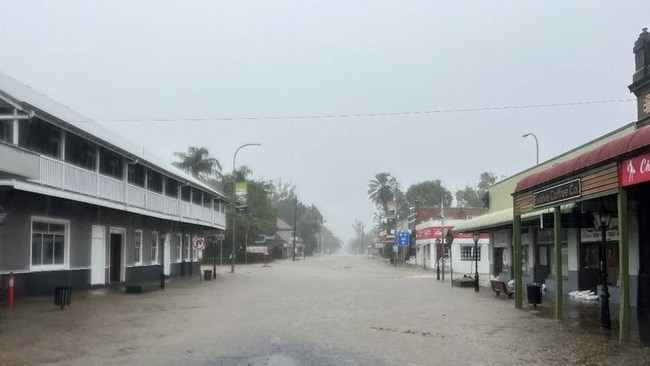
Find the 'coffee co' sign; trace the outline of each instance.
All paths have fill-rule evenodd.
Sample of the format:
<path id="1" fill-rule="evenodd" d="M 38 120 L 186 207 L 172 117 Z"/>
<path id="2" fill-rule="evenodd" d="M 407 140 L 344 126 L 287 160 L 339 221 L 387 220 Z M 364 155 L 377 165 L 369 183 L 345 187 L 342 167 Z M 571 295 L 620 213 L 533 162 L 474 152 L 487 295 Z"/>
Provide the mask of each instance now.
<path id="1" fill-rule="evenodd" d="M 581 195 L 581 179 L 576 179 L 571 181 L 558 185 L 533 193 L 533 208 L 536 208 L 553 204 L 575 198 L 579 198 Z"/>

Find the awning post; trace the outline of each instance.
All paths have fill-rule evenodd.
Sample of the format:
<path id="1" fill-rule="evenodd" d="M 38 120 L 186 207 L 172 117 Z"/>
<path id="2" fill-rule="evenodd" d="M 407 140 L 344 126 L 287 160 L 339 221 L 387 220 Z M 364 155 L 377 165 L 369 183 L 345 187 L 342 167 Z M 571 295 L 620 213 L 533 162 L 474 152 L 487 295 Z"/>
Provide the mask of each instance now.
<path id="1" fill-rule="evenodd" d="M 562 260 L 561 219 L 561 210 L 559 205 L 554 208 L 554 246 L 555 264 L 556 282 L 555 305 L 555 318 L 561 320 L 563 317 L 562 308 L 563 310 L 563 283 L 562 264 Z"/>
<path id="2" fill-rule="evenodd" d="M 630 337 L 629 320 L 630 291 L 629 280 L 629 258 L 628 235 L 628 204 L 627 191 L 623 188 L 619 190 L 618 197 L 619 245 L 619 259 L 620 297 L 619 320 L 619 341 L 629 341 Z"/>
<path id="3" fill-rule="evenodd" d="M 523 304 L 523 295 L 522 272 L 521 249 L 522 244 L 521 231 L 521 215 L 518 213 L 516 213 L 513 218 L 513 237 L 514 245 L 513 262 L 515 285 L 515 308 L 522 308 Z"/>

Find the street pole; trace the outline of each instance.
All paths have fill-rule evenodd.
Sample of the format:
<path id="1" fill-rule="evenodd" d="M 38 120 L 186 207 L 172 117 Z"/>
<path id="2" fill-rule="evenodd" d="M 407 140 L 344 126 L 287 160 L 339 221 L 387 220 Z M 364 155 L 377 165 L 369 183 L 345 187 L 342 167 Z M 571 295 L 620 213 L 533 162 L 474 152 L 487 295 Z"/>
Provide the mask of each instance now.
<path id="1" fill-rule="evenodd" d="M 249 143 L 241 145 L 237 148 L 233 156 L 233 164 L 232 177 L 233 181 L 232 186 L 232 236 L 231 259 L 231 273 L 234 273 L 235 268 L 236 238 L 236 199 L 235 195 L 236 179 L 236 158 L 239 151 L 243 148 L 249 146 L 261 146 L 261 143 Z"/>
<path id="2" fill-rule="evenodd" d="M 297 212 L 298 202 L 297 195 L 295 198 L 294 215 L 293 235 L 293 259 L 292 261 L 296 262 L 296 234 L 297 216 Z"/>
<path id="3" fill-rule="evenodd" d="M 601 305 L 601 326 L 607 329 L 611 328 L 609 300 L 610 296 L 608 289 L 607 259 L 606 242 L 606 235 L 608 227 L 604 225 L 601 225 L 601 241 L 600 256 L 601 286 L 602 286 L 600 295 Z"/>
<path id="4" fill-rule="evenodd" d="M 525 138 L 526 137 L 531 136 L 535 139 L 536 147 L 536 164 L 539 165 L 539 147 L 538 140 L 535 134 L 531 133 L 527 133 L 521 136 Z"/>

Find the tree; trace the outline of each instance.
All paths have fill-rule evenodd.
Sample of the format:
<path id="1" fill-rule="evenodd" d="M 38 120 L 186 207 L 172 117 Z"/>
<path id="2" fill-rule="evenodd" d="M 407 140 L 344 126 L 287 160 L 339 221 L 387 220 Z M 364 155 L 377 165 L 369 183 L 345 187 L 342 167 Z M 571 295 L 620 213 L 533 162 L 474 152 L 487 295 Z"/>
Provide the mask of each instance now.
<path id="1" fill-rule="evenodd" d="M 174 155 L 181 161 L 173 162 L 172 165 L 183 170 L 198 179 L 207 180 L 214 178 L 219 178 L 221 175 L 222 167 L 219 161 L 215 158 L 210 156 L 209 151 L 204 147 L 197 147 L 189 146 L 187 152 L 175 152 Z"/>
<path id="2" fill-rule="evenodd" d="M 459 207 L 483 208 L 487 206 L 487 202 L 484 201 L 484 197 L 487 192 L 489 187 L 495 183 L 497 178 L 494 174 L 486 171 L 486 172 L 481 173 L 479 182 L 475 187 L 467 186 L 463 189 L 456 192 L 456 199 Z"/>
<path id="3" fill-rule="evenodd" d="M 452 193 L 443 186 L 440 180 L 430 180 L 411 185 L 408 189 L 405 195 L 406 201 L 413 205 L 418 201 L 420 205 L 427 206 L 440 207 L 444 201 L 444 207 L 451 207 L 453 200 Z"/>
<path id="4" fill-rule="evenodd" d="M 383 172 L 375 175 L 375 178 L 369 181 L 367 194 L 370 200 L 377 206 L 383 209 L 385 213 L 387 210 L 387 203 L 395 199 L 395 195 L 399 189 L 399 184 L 395 178 L 388 172 Z"/>

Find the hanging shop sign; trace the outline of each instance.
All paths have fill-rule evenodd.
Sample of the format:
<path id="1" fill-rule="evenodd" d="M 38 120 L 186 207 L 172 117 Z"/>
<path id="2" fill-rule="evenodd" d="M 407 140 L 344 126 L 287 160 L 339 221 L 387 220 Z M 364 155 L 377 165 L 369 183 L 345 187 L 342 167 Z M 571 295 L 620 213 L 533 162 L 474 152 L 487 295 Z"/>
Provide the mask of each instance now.
<path id="1" fill-rule="evenodd" d="M 194 249 L 199 250 L 203 250 L 205 247 L 205 238 L 199 237 L 195 237 L 197 238 L 193 238 L 192 242 Z"/>
<path id="2" fill-rule="evenodd" d="M 581 228 L 581 242 L 584 243 L 595 242 L 600 243 L 602 240 L 602 232 L 594 228 Z M 618 241 L 620 236 L 619 237 L 618 222 L 618 218 L 612 218 L 610 225 L 606 233 L 606 241 Z"/>
<path id="3" fill-rule="evenodd" d="M 581 188 L 581 179 L 576 179 L 571 181 L 538 191 L 533 193 L 533 208 L 537 208 L 554 204 L 572 199 L 581 197 L 582 193 Z"/>
<path id="4" fill-rule="evenodd" d="M 622 161 L 619 165 L 619 181 L 621 186 L 628 186 L 650 181 L 650 154 L 646 154 Z"/>

